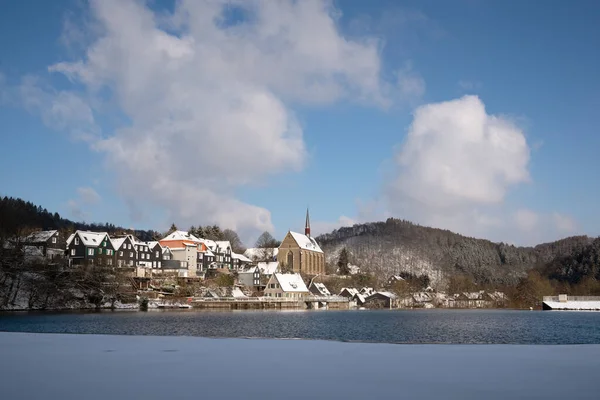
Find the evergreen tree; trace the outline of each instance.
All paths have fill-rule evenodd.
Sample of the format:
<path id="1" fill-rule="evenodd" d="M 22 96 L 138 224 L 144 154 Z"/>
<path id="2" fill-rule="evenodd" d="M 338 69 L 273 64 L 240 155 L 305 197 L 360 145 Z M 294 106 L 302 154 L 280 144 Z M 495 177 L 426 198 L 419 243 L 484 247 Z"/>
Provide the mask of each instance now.
<path id="1" fill-rule="evenodd" d="M 341 275 L 348 275 L 350 274 L 350 270 L 348 265 L 349 263 L 349 256 L 347 251 L 345 247 L 341 250 L 341 251 L 339 256 L 337 266 L 338 264 L 338 270 Z"/>

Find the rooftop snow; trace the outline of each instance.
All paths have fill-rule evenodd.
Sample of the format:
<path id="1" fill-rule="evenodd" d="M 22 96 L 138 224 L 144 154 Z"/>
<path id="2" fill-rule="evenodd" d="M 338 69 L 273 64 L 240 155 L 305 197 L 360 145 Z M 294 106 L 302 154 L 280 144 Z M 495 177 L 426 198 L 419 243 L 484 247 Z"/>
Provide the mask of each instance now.
<path id="1" fill-rule="evenodd" d="M 202 242 L 202 240 L 189 233 L 185 231 L 175 231 L 162 239 L 160 240 L 162 241 L 177 240 L 186 240 L 196 242 Z"/>
<path id="2" fill-rule="evenodd" d="M 25 242 L 32 243 L 39 243 L 48 241 L 53 235 L 57 233 L 57 230 L 51 230 L 47 231 L 43 231 L 35 232 L 27 236 L 23 239 Z"/>
<path id="3" fill-rule="evenodd" d="M 106 232 L 101 232 L 81 231 L 79 230 L 72 234 L 67 241 L 67 245 L 68 247 L 76 235 L 81 239 L 83 245 L 88 246 L 96 247 L 100 245 L 104 239 L 108 236 Z"/>
<path id="4" fill-rule="evenodd" d="M 243 262 L 252 262 L 252 260 L 241 254 L 236 253 L 232 253 L 232 258 L 234 259 L 238 259 Z"/>
<path id="5" fill-rule="evenodd" d="M 305 235 L 300 233 L 290 231 L 290 233 L 299 246 L 300 248 L 317 252 L 322 253 L 321 249 L 317 243 L 314 238 Z"/>
<path id="6" fill-rule="evenodd" d="M 281 287 L 284 292 L 308 292 L 308 289 L 299 273 L 288 274 L 276 273 L 274 275 Z"/>
<path id="7" fill-rule="evenodd" d="M 271 252 L 271 253 L 273 257 L 277 257 L 279 250 L 278 248 L 248 248 L 244 253 L 245 256 L 252 259 L 260 259 L 267 252 Z"/>
<path id="8" fill-rule="evenodd" d="M 277 272 L 279 266 L 278 262 L 274 261 L 275 262 L 261 262 L 257 263 L 257 266 L 262 274 L 269 275 L 271 275 Z"/>

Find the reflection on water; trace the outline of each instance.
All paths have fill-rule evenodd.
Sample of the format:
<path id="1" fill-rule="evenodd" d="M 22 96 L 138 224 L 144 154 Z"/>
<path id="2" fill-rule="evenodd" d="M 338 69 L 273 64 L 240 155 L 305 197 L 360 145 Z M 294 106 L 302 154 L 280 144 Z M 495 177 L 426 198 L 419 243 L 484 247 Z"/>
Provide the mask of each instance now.
<path id="1" fill-rule="evenodd" d="M 0 314 L 0 331 L 134 335 L 171 335 L 217 337 L 292 338 L 399 343 L 507 343 L 530 344 L 563 344 L 600 343 L 600 313 L 586 312 L 556 312 L 497 310 L 421 310 L 337 311 L 216 311 L 180 310 L 140 312 L 132 311 L 108 311 L 88 313 L 10 313 Z"/>

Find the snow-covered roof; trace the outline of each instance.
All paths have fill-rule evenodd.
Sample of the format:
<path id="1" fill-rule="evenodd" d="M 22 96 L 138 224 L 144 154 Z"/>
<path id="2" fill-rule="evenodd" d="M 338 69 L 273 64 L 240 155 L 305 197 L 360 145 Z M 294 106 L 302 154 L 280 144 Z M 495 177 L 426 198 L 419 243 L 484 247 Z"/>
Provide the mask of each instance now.
<path id="1" fill-rule="evenodd" d="M 369 296 L 375 293 L 376 292 L 374 288 L 370 287 L 362 287 L 359 292 L 364 295 Z"/>
<path id="2" fill-rule="evenodd" d="M 391 299 L 395 299 L 397 296 L 394 294 L 390 292 L 386 291 L 379 291 L 381 292 L 376 292 L 372 294 L 369 296 L 367 297 L 371 297 L 377 295 L 381 295 Z"/>
<path id="3" fill-rule="evenodd" d="M 394 275 L 392 276 L 391 276 L 389 280 L 404 281 L 404 277 L 403 279 L 400 275 Z"/>
<path id="4" fill-rule="evenodd" d="M 187 240 L 195 242 L 202 242 L 202 240 L 189 233 L 185 231 L 179 231 L 179 230 L 173 232 L 162 239 L 161 238 L 162 241 L 177 240 Z"/>
<path id="5" fill-rule="evenodd" d="M 345 292 L 347 293 L 349 297 L 353 297 L 357 294 L 359 294 L 359 293 L 358 289 L 354 288 L 342 288 L 340 291 L 340 295 Z"/>
<path id="6" fill-rule="evenodd" d="M 24 256 L 31 258 L 39 257 L 43 257 L 43 253 L 41 249 L 40 249 L 36 246 L 29 246 L 25 245 L 27 246 L 23 246 L 23 252 Z"/>
<path id="7" fill-rule="evenodd" d="M 258 259 L 262 258 L 265 254 L 265 253 L 273 256 L 273 257 L 277 257 L 279 250 L 278 248 L 248 248 L 244 253 L 245 256 L 252 259 Z"/>
<path id="8" fill-rule="evenodd" d="M 278 262 L 274 261 L 275 262 L 261 262 L 257 263 L 257 266 L 262 274 L 269 275 L 271 275 L 277 272 L 279 266 Z"/>
<path id="9" fill-rule="evenodd" d="M 215 241 L 215 242 L 217 246 L 222 252 L 226 250 L 227 248 L 231 249 L 231 245 L 229 241 Z"/>
<path id="10" fill-rule="evenodd" d="M 280 285 L 281 289 L 285 292 L 308 292 L 308 289 L 305 284 L 300 274 L 296 273 L 287 274 L 275 273 L 274 275 Z"/>
<path id="11" fill-rule="evenodd" d="M 331 296 L 331 294 L 330 292 L 324 284 L 325 283 L 313 282 L 311 284 L 312 287 L 316 288 L 319 293 L 320 294 L 324 296 Z"/>
<path id="12" fill-rule="evenodd" d="M 82 241 L 85 246 L 99 246 L 106 237 L 108 236 L 106 232 L 101 232 L 81 231 L 79 230 L 72 234 L 67 241 L 67 245 L 68 247 L 74 238 L 77 234 Z"/>
<path id="13" fill-rule="evenodd" d="M 158 244 L 160 247 L 160 243 L 157 241 L 151 241 L 147 242 L 147 244 L 150 249 L 154 249 L 154 247 Z"/>
<path id="14" fill-rule="evenodd" d="M 300 233 L 290 231 L 290 233 L 295 241 L 296 241 L 300 248 L 317 252 L 322 253 L 321 249 L 317 243 L 314 238 L 308 236 Z"/>
<path id="15" fill-rule="evenodd" d="M 483 299 L 484 291 L 479 291 L 477 292 L 462 292 L 463 296 L 470 300 L 479 300 Z"/>
<path id="16" fill-rule="evenodd" d="M 216 242 L 212 240 L 208 239 L 201 239 L 200 241 L 205 244 L 207 248 L 213 251 L 215 251 L 217 246 Z"/>
<path id="17" fill-rule="evenodd" d="M 412 294 L 413 299 L 417 302 L 429 302 L 433 299 L 432 298 L 429 294 L 430 293 L 422 292 L 417 292 Z"/>
<path id="18" fill-rule="evenodd" d="M 252 262 L 252 260 L 241 254 L 236 253 L 232 253 L 232 258 L 234 259 L 238 259 L 243 262 Z"/>
<path id="19" fill-rule="evenodd" d="M 112 238 L 110 239 L 112 243 L 115 250 L 119 250 L 123 244 L 126 239 L 127 238 L 123 237 L 121 238 Z"/>
<path id="20" fill-rule="evenodd" d="M 57 233 L 57 230 L 49 230 L 47 231 L 40 231 L 32 233 L 24 238 L 24 241 L 30 243 L 39 243 L 48 241 L 53 235 Z"/>
<path id="21" fill-rule="evenodd" d="M 242 291 L 239 287 L 233 287 L 231 291 L 231 296 L 235 298 L 243 298 L 247 297 Z"/>

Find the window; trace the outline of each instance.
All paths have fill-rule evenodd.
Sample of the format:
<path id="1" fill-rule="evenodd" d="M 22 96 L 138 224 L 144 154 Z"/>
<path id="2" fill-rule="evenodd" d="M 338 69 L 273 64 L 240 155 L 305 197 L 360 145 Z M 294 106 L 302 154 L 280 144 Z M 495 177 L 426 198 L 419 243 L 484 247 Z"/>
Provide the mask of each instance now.
<path id="1" fill-rule="evenodd" d="M 124 256 L 123 255 L 123 251 L 120 251 L 119 254 L 120 257 Z"/>
<path id="2" fill-rule="evenodd" d="M 159 251 L 156 251 L 155 253 L 155 257 L 158 258 L 159 256 Z"/>
<path id="3" fill-rule="evenodd" d="M 75 249 L 71 249 L 71 256 L 75 256 Z"/>
<path id="4" fill-rule="evenodd" d="M 52 243 L 55 243 L 53 244 L 57 243 L 57 238 L 55 237 L 52 238 Z"/>
<path id="5" fill-rule="evenodd" d="M 93 248 L 89 248 L 88 251 L 88 255 L 92 256 L 93 254 L 94 256 L 94 250 Z"/>
<path id="6" fill-rule="evenodd" d="M 106 247 L 106 242 L 103 242 L 102 245 L 104 247 Z"/>
<path id="7" fill-rule="evenodd" d="M 130 251 L 130 256 L 128 257 L 133 258 L 133 254 L 135 253 L 131 252 Z"/>
<path id="8" fill-rule="evenodd" d="M 75 240 L 75 245 L 79 245 L 79 238 L 76 237 Z"/>

